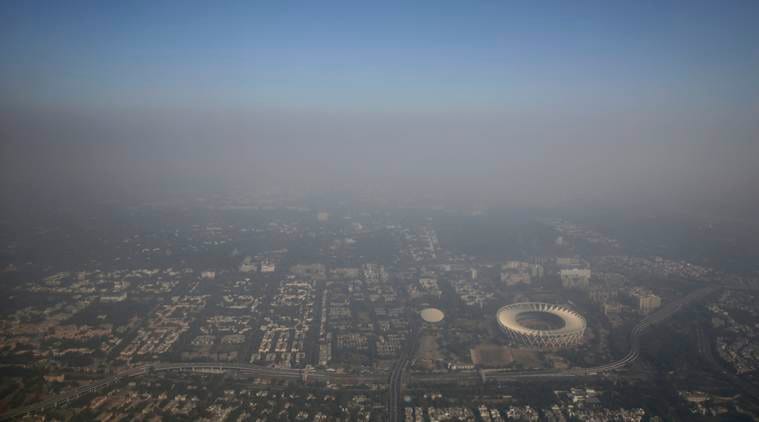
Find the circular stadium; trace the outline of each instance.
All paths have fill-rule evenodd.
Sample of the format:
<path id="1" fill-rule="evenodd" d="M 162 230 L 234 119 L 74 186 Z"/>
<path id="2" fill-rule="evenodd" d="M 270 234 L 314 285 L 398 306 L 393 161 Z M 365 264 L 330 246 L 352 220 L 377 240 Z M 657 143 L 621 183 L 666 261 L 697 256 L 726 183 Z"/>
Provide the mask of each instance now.
<path id="1" fill-rule="evenodd" d="M 582 340 L 587 323 L 584 317 L 575 311 L 565 306 L 538 302 L 524 302 L 504 306 L 497 311 L 497 321 L 502 331 L 507 334 L 514 345 L 538 350 L 556 350 L 568 348 L 578 345 Z"/>

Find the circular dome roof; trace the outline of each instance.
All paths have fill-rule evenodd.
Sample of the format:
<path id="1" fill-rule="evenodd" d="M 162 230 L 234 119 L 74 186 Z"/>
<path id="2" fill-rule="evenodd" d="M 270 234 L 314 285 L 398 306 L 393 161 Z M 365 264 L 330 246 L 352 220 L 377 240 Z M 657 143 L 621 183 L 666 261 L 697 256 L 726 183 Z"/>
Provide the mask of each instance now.
<path id="1" fill-rule="evenodd" d="M 422 310 L 420 314 L 422 318 L 425 322 L 431 323 L 435 323 L 439 322 L 443 320 L 445 315 L 440 309 L 434 308 L 427 308 Z"/>

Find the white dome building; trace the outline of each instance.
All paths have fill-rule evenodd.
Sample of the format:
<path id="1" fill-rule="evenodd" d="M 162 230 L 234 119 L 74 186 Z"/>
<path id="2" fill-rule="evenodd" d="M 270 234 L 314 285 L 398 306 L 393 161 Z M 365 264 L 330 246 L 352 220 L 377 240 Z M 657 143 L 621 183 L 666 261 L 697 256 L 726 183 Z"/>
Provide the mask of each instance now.
<path id="1" fill-rule="evenodd" d="M 419 313 L 424 322 L 433 324 L 441 322 L 444 319 L 445 315 L 440 309 L 434 308 L 425 308 Z"/>

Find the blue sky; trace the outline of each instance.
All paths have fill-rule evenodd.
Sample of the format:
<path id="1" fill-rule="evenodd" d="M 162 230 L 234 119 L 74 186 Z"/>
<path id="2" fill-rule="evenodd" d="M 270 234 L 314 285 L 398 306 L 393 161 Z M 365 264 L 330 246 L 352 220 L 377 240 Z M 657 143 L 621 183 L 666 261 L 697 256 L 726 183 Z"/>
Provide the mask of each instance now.
<path id="1" fill-rule="evenodd" d="M 250 107 L 328 110 L 453 110 L 613 108 L 632 109 L 649 107 L 738 109 L 755 106 L 759 90 L 759 13 L 759 2 L 412 2 L 221 2 L 81 2 L 5 1 L 0 7 L 1 92 L 9 105 L 48 105 L 78 107 L 186 107 L 191 104 L 212 107 Z"/>

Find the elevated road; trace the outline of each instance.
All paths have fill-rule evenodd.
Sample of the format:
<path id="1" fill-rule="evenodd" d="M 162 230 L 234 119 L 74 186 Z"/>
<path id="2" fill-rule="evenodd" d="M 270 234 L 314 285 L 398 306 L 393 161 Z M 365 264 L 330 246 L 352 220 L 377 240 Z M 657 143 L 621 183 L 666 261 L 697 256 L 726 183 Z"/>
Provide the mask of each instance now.
<path id="1" fill-rule="evenodd" d="M 401 419 L 401 397 L 404 375 L 406 370 L 410 364 L 409 359 L 402 358 L 396 362 L 391 372 L 388 389 L 388 406 L 389 420 L 392 422 L 399 422 Z"/>
<path id="2" fill-rule="evenodd" d="M 749 382 L 735 374 L 734 370 L 729 370 L 713 355 L 712 348 L 712 342 L 708 335 L 704 330 L 702 326 L 696 330 L 696 337 L 698 353 L 701 357 L 711 368 L 719 376 L 730 381 L 734 388 L 746 396 L 754 400 L 755 403 L 759 403 L 759 387 Z"/>
<path id="3" fill-rule="evenodd" d="M 206 373 L 235 371 L 241 374 L 256 377 L 289 381 L 307 381 L 311 380 L 344 384 L 357 384 L 382 383 L 386 381 L 387 374 L 380 372 L 364 375 L 342 374 L 319 370 L 308 369 L 274 368 L 249 364 L 235 363 L 200 362 L 189 363 L 161 363 L 147 364 L 127 369 L 116 374 L 108 376 L 100 380 L 67 391 L 61 394 L 24 407 L 15 409 L 0 415 L 0 420 L 6 420 L 22 416 L 64 404 L 87 394 L 96 392 L 126 379 L 138 377 L 150 373 L 155 373 L 171 371 Z"/>
<path id="4" fill-rule="evenodd" d="M 164 371 L 217 372 L 235 371 L 250 376 L 279 380 L 332 382 L 338 384 L 363 384 L 388 382 L 389 375 L 389 410 L 391 420 L 397 420 L 400 409 L 400 395 L 404 377 L 410 361 L 404 357 L 398 361 L 391 372 L 375 371 L 366 375 L 340 374 L 323 370 L 307 369 L 276 368 L 240 363 L 201 362 L 197 363 L 151 363 L 127 369 L 94 382 L 67 391 L 61 394 L 30 405 L 8 411 L 0 416 L 0 420 L 11 419 L 61 405 L 87 394 L 96 392 L 126 379 Z M 642 320 L 632 329 L 630 336 L 630 350 L 623 358 L 610 363 L 593 367 L 562 370 L 532 371 L 510 371 L 503 369 L 495 369 L 475 371 L 463 371 L 433 374 L 407 374 L 412 383 L 438 383 L 482 380 L 507 381 L 516 379 L 585 376 L 594 375 L 619 369 L 633 362 L 639 357 L 641 336 L 652 326 L 669 318 L 681 309 L 719 290 L 719 288 L 709 287 L 697 290 L 677 300 L 666 305 Z"/>

